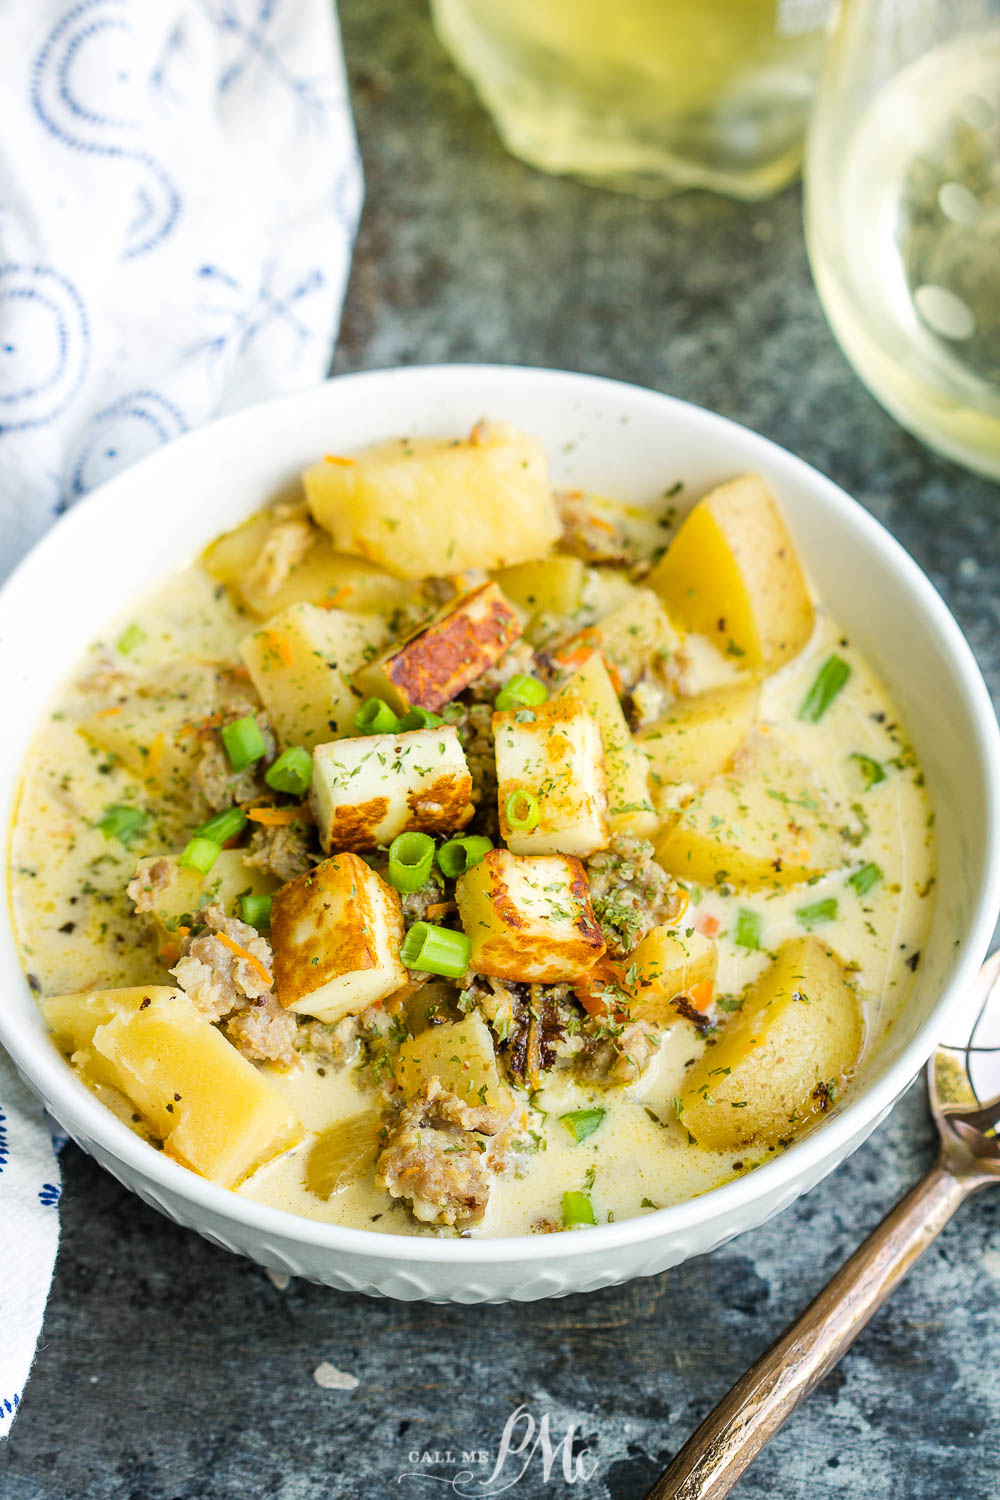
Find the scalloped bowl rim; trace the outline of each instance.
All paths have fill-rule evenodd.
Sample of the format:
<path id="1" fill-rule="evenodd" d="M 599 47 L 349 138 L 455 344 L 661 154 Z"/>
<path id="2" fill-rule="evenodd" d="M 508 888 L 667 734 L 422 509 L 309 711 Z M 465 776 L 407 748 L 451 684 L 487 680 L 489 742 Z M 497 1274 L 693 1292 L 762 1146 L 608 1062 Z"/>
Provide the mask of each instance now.
<path id="1" fill-rule="evenodd" d="M 705 1194 L 641 1216 L 575 1233 L 462 1238 L 386 1234 L 321 1222 L 255 1202 L 210 1182 L 146 1145 L 88 1091 L 53 1047 L 36 1007 L 37 1022 L 0 1010 L 0 1039 L 22 1075 L 71 1134 L 87 1136 L 136 1176 L 191 1204 L 195 1226 L 199 1209 L 256 1233 L 372 1260 L 464 1266 L 562 1261 L 656 1241 L 717 1220 L 739 1220 L 741 1210 L 850 1152 L 919 1073 L 987 951 L 1000 898 L 1000 812 L 996 782 L 990 779 L 984 816 L 988 848 L 972 921 L 962 937 L 948 987 L 907 1046 L 882 1077 L 865 1086 L 830 1119 L 762 1166 Z M 582 394 L 605 393 L 612 402 L 655 403 L 658 413 L 702 432 L 709 445 L 714 434 L 750 440 L 765 469 L 814 494 L 905 583 L 936 632 L 961 684 L 984 764 L 1000 767 L 1000 734 L 986 687 L 969 645 L 937 590 L 892 535 L 852 497 L 806 462 L 732 420 L 688 402 L 630 383 L 577 373 L 516 365 L 452 364 L 373 370 L 335 377 L 316 387 L 255 405 L 183 435 L 106 482 L 70 510 L 41 539 L 0 589 L 0 663 L 8 649 L 8 622 L 19 603 L 43 579 L 48 561 L 81 540 L 84 552 L 104 516 L 179 450 L 224 449 L 266 416 L 281 417 L 326 392 L 334 403 L 346 383 L 375 387 L 422 381 L 462 387 L 499 380 L 540 389 L 556 382 Z M 5 979 L 9 980 L 11 953 L 23 991 L 28 989 L 16 959 L 9 914 L 0 938 Z"/>

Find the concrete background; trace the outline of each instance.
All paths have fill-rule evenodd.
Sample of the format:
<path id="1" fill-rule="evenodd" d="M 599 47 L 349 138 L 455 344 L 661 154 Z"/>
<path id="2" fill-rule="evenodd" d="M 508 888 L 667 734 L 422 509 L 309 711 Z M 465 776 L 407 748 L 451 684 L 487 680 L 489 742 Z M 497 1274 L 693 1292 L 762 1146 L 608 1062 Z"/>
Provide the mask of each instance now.
<path id="1" fill-rule="evenodd" d="M 64 1155 L 63 1239 L 40 1354 L 0 1470 L 3 1500 L 344 1500 L 450 1494 L 463 1451 L 485 1454 L 466 1490 L 482 1493 L 507 1420 L 522 1402 L 558 1443 L 571 1423 L 589 1478 L 566 1483 L 560 1455 L 546 1479 L 541 1447 L 510 1491 L 520 1499 L 637 1500 L 692 1428 L 932 1160 L 934 1142 L 921 1087 L 914 1088 L 863 1150 L 786 1215 L 715 1254 L 648 1282 L 555 1303 L 468 1309 L 382 1303 L 294 1283 L 287 1287 L 153 1214 L 72 1147 Z M 342 22 L 368 193 L 335 369 L 442 360 L 492 360 L 574 368 L 642 383 L 717 409 L 779 441 L 840 482 L 889 525 L 939 587 L 967 632 L 994 690 L 1000 689 L 998 488 L 932 456 L 898 429 L 856 381 L 830 336 L 811 287 L 802 240 L 797 188 L 760 207 L 693 195 L 653 205 L 542 177 L 506 155 L 466 84 L 448 67 L 423 10 L 387 0 L 341 0 Z M 1000 1199 L 984 1195 L 967 1206 L 850 1353 L 766 1451 L 735 1492 L 743 1500 L 994 1500 L 1000 1488 Z M 354 1378 L 353 1389 L 321 1388 L 313 1373 L 325 1361 Z M 524 1462 L 509 1460 L 496 1486 L 513 1480 Z M 415 1468 L 438 1479 L 398 1477 Z"/>

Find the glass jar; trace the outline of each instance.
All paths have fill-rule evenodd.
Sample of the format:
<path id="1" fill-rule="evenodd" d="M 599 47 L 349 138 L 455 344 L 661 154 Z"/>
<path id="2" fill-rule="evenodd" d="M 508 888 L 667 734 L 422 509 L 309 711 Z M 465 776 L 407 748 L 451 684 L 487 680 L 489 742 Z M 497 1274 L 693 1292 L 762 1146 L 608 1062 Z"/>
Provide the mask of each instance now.
<path id="1" fill-rule="evenodd" d="M 703 187 L 745 198 L 764 198 L 792 179 L 800 165 L 802 140 L 821 54 L 829 0 L 614 0 L 430 0 L 437 31 L 459 68 L 471 79 L 510 151 L 544 171 L 573 174 L 602 185 L 652 196 L 687 187 Z"/>

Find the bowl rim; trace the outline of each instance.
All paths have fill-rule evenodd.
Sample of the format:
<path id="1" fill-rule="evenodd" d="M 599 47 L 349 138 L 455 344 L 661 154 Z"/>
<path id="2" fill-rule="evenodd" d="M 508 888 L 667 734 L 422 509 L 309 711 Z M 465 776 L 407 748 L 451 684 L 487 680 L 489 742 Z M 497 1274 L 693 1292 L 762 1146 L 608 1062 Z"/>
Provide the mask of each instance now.
<path id="1" fill-rule="evenodd" d="M 987 829 L 986 850 L 972 917 L 962 939 L 950 984 L 897 1060 L 832 1117 L 761 1166 L 699 1196 L 612 1224 L 593 1226 L 584 1234 L 536 1234 L 471 1238 L 395 1234 L 328 1223 L 262 1204 L 210 1182 L 149 1146 L 120 1122 L 74 1074 L 49 1037 L 39 1010 L 37 1027 L 0 1007 L 0 1039 L 24 1079 L 74 1137 L 125 1167 L 131 1177 L 189 1205 L 194 1223 L 204 1214 L 278 1242 L 296 1241 L 313 1249 L 375 1261 L 470 1266 L 578 1259 L 658 1240 L 732 1216 L 757 1200 L 780 1198 L 781 1190 L 812 1173 L 821 1175 L 824 1158 L 833 1166 L 883 1115 L 920 1071 L 987 951 L 1000 901 L 1000 792 L 996 775 L 987 774 L 983 821 Z M 559 384 L 589 395 L 599 391 L 680 415 L 686 424 L 702 428 L 707 442 L 721 431 L 756 449 L 767 469 L 803 491 L 822 492 L 829 509 L 903 582 L 935 632 L 965 699 L 980 761 L 987 768 L 1000 766 L 1000 731 L 988 691 L 972 649 L 937 589 L 895 537 L 853 497 L 807 462 L 745 425 L 691 402 L 631 382 L 545 367 L 480 363 L 434 364 L 364 370 L 335 376 L 315 386 L 250 406 L 186 433 L 102 484 L 66 513 L 40 539 L 0 587 L 0 639 L 10 601 L 31 574 L 44 569 L 49 554 L 71 546 L 76 533 L 100 524 L 102 512 L 177 449 L 231 436 L 254 424 L 262 411 L 278 416 L 332 388 L 503 379 L 523 384 Z M 14 937 L 9 899 L 5 926 Z M 5 854 L 9 847 L 10 826 L 5 831 Z"/>

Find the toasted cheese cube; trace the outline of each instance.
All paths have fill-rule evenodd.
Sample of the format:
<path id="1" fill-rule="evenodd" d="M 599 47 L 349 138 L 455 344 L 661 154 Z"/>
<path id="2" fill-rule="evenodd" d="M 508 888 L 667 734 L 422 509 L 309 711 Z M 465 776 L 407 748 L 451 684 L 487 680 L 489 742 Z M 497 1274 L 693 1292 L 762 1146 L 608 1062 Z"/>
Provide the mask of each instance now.
<path id="1" fill-rule="evenodd" d="M 331 533 L 338 549 L 368 558 L 399 578 L 416 579 L 449 575 L 469 568 L 493 569 L 545 556 L 557 540 L 562 529 L 549 483 L 548 464 L 540 441 L 503 422 L 479 422 L 467 439 L 416 438 L 396 439 L 371 446 L 345 460 L 337 457 L 314 464 L 302 475 L 306 499 L 317 522 Z"/>
<path id="2" fill-rule="evenodd" d="M 501 836 L 515 854 L 566 854 L 585 857 L 608 844 L 607 799 L 602 740 L 596 720 L 577 698 L 553 699 L 535 708 L 493 713 Z M 521 791 L 536 798 L 539 817 L 534 827 L 522 829 L 510 825 L 509 800 Z"/>
<path id="3" fill-rule="evenodd" d="M 220 903 L 228 914 L 233 915 L 237 897 L 242 894 L 269 894 L 277 888 L 279 881 L 270 874 L 247 865 L 241 849 L 222 849 L 207 875 L 180 865 L 178 854 L 151 856 L 137 860 L 136 877 L 140 885 L 140 894 L 147 891 L 154 902 L 149 912 L 164 932 L 175 930 L 179 918 L 211 903 Z"/>
<path id="4" fill-rule="evenodd" d="M 496 584 L 489 581 L 454 602 L 401 645 L 392 647 L 383 657 L 358 671 L 354 679 L 363 696 L 382 698 L 400 714 L 415 705 L 433 711 L 442 707 L 498 661 L 522 632 L 521 621 Z"/>
<path id="5" fill-rule="evenodd" d="M 663 924 L 651 930 L 634 949 L 628 960 L 629 987 L 631 996 L 629 1010 L 633 1019 L 659 1026 L 676 1019 L 677 1011 L 671 1003 L 676 996 L 686 994 L 694 984 L 715 979 L 718 960 L 715 944 L 696 930 L 672 928 Z"/>
<path id="6" fill-rule="evenodd" d="M 648 762 L 634 742 L 619 699 L 602 656 L 596 652 L 560 688 L 558 696 L 574 698 L 586 706 L 597 722 L 602 739 L 608 798 L 608 822 L 611 829 L 632 834 L 638 837 L 649 837 L 660 824 L 650 794 Z"/>
<path id="7" fill-rule="evenodd" d="M 283 745 L 297 744 L 309 749 L 336 736 L 352 733 L 353 719 L 361 700 L 349 677 L 384 644 L 388 631 L 379 616 L 355 614 L 337 609 L 322 609 L 310 603 L 298 603 L 273 616 L 266 625 L 241 640 L 240 650 L 254 684 Z"/>
<path id="8" fill-rule="evenodd" d="M 649 588 L 638 588 L 624 603 L 601 618 L 596 623 L 559 645 L 554 654 L 555 663 L 568 669 L 579 667 L 595 650 L 600 652 L 608 669 L 615 691 L 619 693 L 632 687 L 655 658 L 669 656 L 680 644 L 679 637 L 656 594 Z"/>
<path id="9" fill-rule="evenodd" d="M 429 1027 L 402 1045 L 397 1056 L 394 1069 L 396 1079 L 407 1103 L 415 1096 L 430 1077 L 436 1076 L 446 1089 L 471 1106 L 482 1104 L 505 1111 L 513 1107 L 513 1097 L 500 1076 L 491 1032 L 481 1016 L 474 1011 L 457 1021 Z"/>
<path id="10" fill-rule="evenodd" d="M 470 968 L 484 975 L 529 982 L 572 982 L 583 977 L 605 950 L 605 941 L 592 909 L 587 878 L 579 859 L 563 856 L 524 856 L 496 848 L 456 882 L 456 898 L 462 925 L 471 942 Z"/>
<path id="11" fill-rule="evenodd" d="M 317 746 L 313 754 L 314 768 L 310 797 L 323 849 L 370 849 L 390 843 L 400 832 L 412 830 L 433 833 L 451 832 L 464 826 L 473 815 L 471 774 L 455 727 L 447 725 L 437 728 L 351 738 Z"/>
<path id="12" fill-rule="evenodd" d="M 106 1065 L 105 1081 L 113 1083 L 134 1105 L 163 1143 L 166 1153 L 213 1181 L 231 1187 L 257 1167 L 303 1139 L 301 1124 L 275 1085 L 236 1050 L 181 990 L 147 989 L 138 1006 L 123 1005 L 92 1034 L 93 1053 Z"/>
<path id="13" fill-rule="evenodd" d="M 398 955 L 405 930 L 400 901 L 395 891 L 357 855 L 342 852 L 282 887 L 274 896 L 271 909 L 271 937 L 275 990 L 284 1007 L 332 1023 L 368 1008 L 408 983 L 409 976 Z"/>

